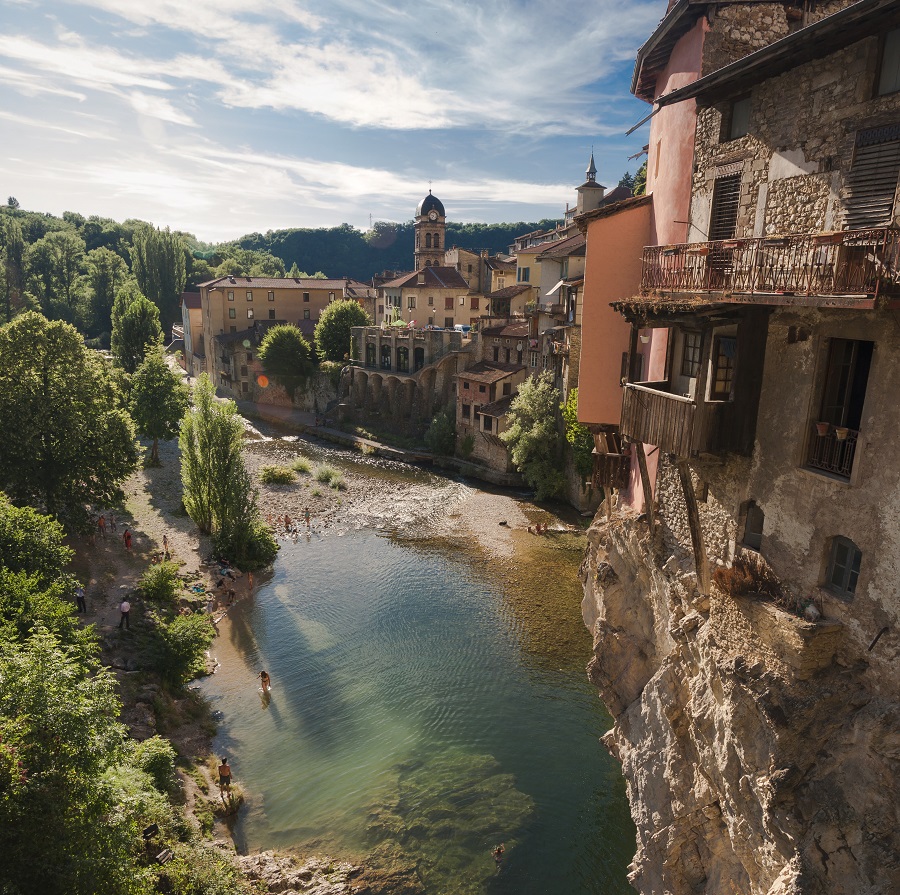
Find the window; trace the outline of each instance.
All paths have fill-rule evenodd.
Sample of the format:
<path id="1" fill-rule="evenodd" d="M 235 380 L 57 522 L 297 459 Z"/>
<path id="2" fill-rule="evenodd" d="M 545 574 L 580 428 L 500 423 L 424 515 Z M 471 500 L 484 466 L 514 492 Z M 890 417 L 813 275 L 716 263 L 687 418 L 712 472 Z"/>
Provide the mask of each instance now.
<path id="1" fill-rule="evenodd" d="M 535 351 L 529 351 L 529 364 L 531 368 L 536 368 L 538 364 L 538 353 Z"/>
<path id="2" fill-rule="evenodd" d="M 236 309 L 234 308 L 229 308 L 228 311 L 228 316 L 231 320 L 236 318 Z"/>
<path id="3" fill-rule="evenodd" d="M 270 320 L 272 320 L 276 319 L 276 311 L 273 307 L 272 309 L 269 309 L 268 314 Z"/>
<path id="4" fill-rule="evenodd" d="M 841 535 L 833 539 L 829 562 L 826 577 L 826 586 L 837 594 L 849 597 L 854 594 L 857 586 L 861 562 L 861 551 L 853 542 Z"/>
<path id="5" fill-rule="evenodd" d="M 428 299 L 428 306 L 433 306 L 434 304 L 434 300 L 433 296 L 429 296 Z"/>
<path id="6" fill-rule="evenodd" d="M 523 282 L 530 282 L 530 268 L 526 267 L 521 267 L 523 268 L 518 268 L 517 275 L 518 281 Z"/>
<path id="7" fill-rule="evenodd" d="M 240 373 L 241 377 L 246 377 L 248 369 L 246 365 L 242 365 L 240 368 Z"/>
<path id="8" fill-rule="evenodd" d="M 367 367 L 374 367 L 376 364 L 376 348 L 374 343 L 368 342 L 366 344 L 366 358 L 365 363 Z"/>
<path id="9" fill-rule="evenodd" d="M 397 369 L 401 372 L 409 372 L 409 349 L 404 346 L 397 347 Z"/>
<path id="10" fill-rule="evenodd" d="M 308 292 L 304 292 L 303 295 L 303 302 L 309 303 L 310 299 L 310 293 Z"/>
<path id="11" fill-rule="evenodd" d="M 247 358 L 247 363 L 251 363 L 253 361 L 253 357 L 252 353 L 248 352 L 247 351 L 246 360 Z"/>
<path id="12" fill-rule="evenodd" d="M 496 362 L 500 361 L 499 360 L 499 355 L 500 349 L 498 346 L 494 346 L 493 349 L 493 360 Z"/>
<path id="13" fill-rule="evenodd" d="M 426 233 L 426 248 L 431 248 L 432 246 L 432 237 L 430 233 Z"/>
<path id="14" fill-rule="evenodd" d="M 310 319 L 310 311 L 309 309 L 305 309 L 303 313 L 303 319 L 307 320 Z"/>
<path id="15" fill-rule="evenodd" d="M 746 507 L 746 513 L 743 539 L 742 541 L 743 545 L 757 551 L 760 550 L 764 524 L 764 514 L 754 501 L 749 501 Z"/>
<path id="16" fill-rule="evenodd" d="M 511 360 L 511 351 L 508 347 L 504 349 L 505 353 L 505 362 L 510 364 Z"/>
<path id="17" fill-rule="evenodd" d="M 234 301 L 234 291 L 228 291 L 227 295 L 228 301 Z"/>
<path id="18" fill-rule="evenodd" d="M 391 347 L 387 344 L 383 344 L 381 347 L 381 356 L 380 365 L 382 369 L 390 369 L 392 364 L 391 351 Z"/>
<path id="19" fill-rule="evenodd" d="M 407 300 L 408 302 L 408 309 L 415 309 L 416 305 L 416 301 L 415 296 L 410 295 Z"/>
<path id="20" fill-rule="evenodd" d="M 737 139 L 746 135 L 749 131 L 751 99 L 748 95 L 734 101 L 723 117 L 723 129 L 721 138 L 723 142 Z"/>
<path id="21" fill-rule="evenodd" d="M 463 385 L 464 390 L 469 390 L 470 388 L 470 383 L 467 381 L 465 381 Z"/>
<path id="22" fill-rule="evenodd" d="M 242 392 L 248 392 L 249 387 L 247 381 L 242 381 L 241 385 L 242 389 Z"/>
<path id="23" fill-rule="evenodd" d="M 498 290 L 504 288 L 505 284 L 505 279 L 503 278 L 498 278 L 497 281 L 497 286 Z"/>
<path id="24" fill-rule="evenodd" d="M 736 346 L 736 338 L 721 336 L 714 339 L 714 351 L 715 365 L 711 391 L 711 400 L 730 400 L 734 375 Z"/>
<path id="25" fill-rule="evenodd" d="M 467 272 L 470 274 L 472 273 L 473 269 L 473 268 L 472 264 L 468 264 L 468 268 Z"/>
<path id="26" fill-rule="evenodd" d="M 483 393 L 482 394 L 486 392 L 486 386 L 484 385 L 479 385 L 479 393 Z"/>
<path id="27" fill-rule="evenodd" d="M 246 298 L 247 302 L 252 302 L 253 300 L 253 292 L 251 291 L 247 291 L 246 294 Z"/>
<path id="28" fill-rule="evenodd" d="M 448 295 L 445 299 L 445 310 L 453 310 L 453 298 Z"/>
<path id="29" fill-rule="evenodd" d="M 709 241 L 726 240 L 733 238 L 735 234 L 739 205 L 741 178 L 740 174 L 717 178 L 714 184 L 709 233 Z"/>
<path id="30" fill-rule="evenodd" d="M 247 311 L 247 318 L 249 319 L 253 319 L 254 317 L 254 312 L 252 308 L 248 308 Z"/>
<path id="31" fill-rule="evenodd" d="M 845 221 L 847 229 L 864 229 L 882 226 L 891 223 L 900 165 L 900 123 L 883 127 L 859 131 L 856 138 L 852 164 L 845 183 Z"/>
<path id="32" fill-rule="evenodd" d="M 700 363 L 702 338 L 700 333 L 696 332 L 685 332 L 683 338 L 683 345 L 681 369 L 681 375 L 691 378 L 696 378 L 699 372 Z"/>
<path id="33" fill-rule="evenodd" d="M 900 88 L 900 29 L 896 29 L 886 34 L 882 54 L 877 93 L 881 95 L 897 92 Z"/>
<path id="34" fill-rule="evenodd" d="M 459 299 L 459 304 L 461 307 L 463 306 L 465 302 L 465 298 L 464 296 L 460 296 Z"/>
<path id="35" fill-rule="evenodd" d="M 470 310 L 479 310 L 479 297 L 473 295 L 470 300 Z"/>
<path id="36" fill-rule="evenodd" d="M 440 238 L 438 234 L 434 234 L 433 243 L 435 249 L 439 249 L 440 247 Z"/>
<path id="37" fill-rule="evenodd" d="M 462 404 L 462 419 L 469 421 L 471 418 L 471 405 L 467 404 Z"/>
<path id="38" fill-rule="evenodd" d="M 236 331 L 236 326 L 230 326 L 229 329 L 230 333 L 235 333 Z"/>
<path id="39" fill-rule="evenodd" d="M 492 432 L 492 424 L 493 422 L 492 417 L 486 415 L 482 415 L 483 431 L 488 432 Z"/>
<path id="40" fill-rule="evenodd" d="M 268 301 L 273 302 L 274 302 L 275 298 L 275 296 L 274 291 L 268 291 Z"/>
<path id="41" fill-rule="evenodd" d="M 335 299 L 335 293 L 333 292 L 329 292 L 329 297 L 328 295 L 329 302 L 334 301 Z"/>
<path id="42" fill-rule="evenodd" d="M 503 396 L 507 396 L 511 395 L 511 390 L 512 384 L 508 382 L 503 384 L 502 391 Z"/>
<path id="43" fill-rule="evenodd" d="M 454 319 L 451 317 L 445 317 L 444 322 L 444 329 L 454 329 Z M 450 299 L 451 303 L 452 305 L 452 299 Z"/>

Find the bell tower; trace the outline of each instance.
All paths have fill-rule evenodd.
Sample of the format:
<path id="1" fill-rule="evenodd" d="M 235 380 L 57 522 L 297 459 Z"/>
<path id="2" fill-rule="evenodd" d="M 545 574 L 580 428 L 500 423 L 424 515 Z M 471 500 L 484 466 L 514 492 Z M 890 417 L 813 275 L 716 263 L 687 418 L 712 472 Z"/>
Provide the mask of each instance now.
<path id="1" fill-rule="evenodd" d="M 419 270 L 427 266 L 442 266 L 444 261 L 446 216 L 443 203 L 430 192 L 419 204 L 416 210 L 414 223 L 415 241 L 415 269 Z"/>

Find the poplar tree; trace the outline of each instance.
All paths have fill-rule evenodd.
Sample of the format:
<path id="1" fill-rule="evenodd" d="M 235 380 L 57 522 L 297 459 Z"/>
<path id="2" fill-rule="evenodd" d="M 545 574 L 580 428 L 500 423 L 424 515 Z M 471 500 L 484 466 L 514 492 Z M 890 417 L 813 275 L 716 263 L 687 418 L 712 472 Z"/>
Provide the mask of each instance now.
<path id="1" fill-rule="evenodd" d="M 161 230 L 148 224 L 141 224 L 134 231 L 131 250 L 132 270 L 141 292 L 158 307 L 163 326 L 167 329 L 181 318 L 179 303 L 185 284 L 185 247 L 181 236 L 167 229 Z"/>
<path id="2" fill-rule="evenodd" d="M 133 283 L 127 283 L 117 292 L 112 311 L 111 351 L 116 362 L 126 373 L 134 373 L 147 355 L 162 344 L 162 331 L 160 325 L 158 308 L 141 293 Z"/>

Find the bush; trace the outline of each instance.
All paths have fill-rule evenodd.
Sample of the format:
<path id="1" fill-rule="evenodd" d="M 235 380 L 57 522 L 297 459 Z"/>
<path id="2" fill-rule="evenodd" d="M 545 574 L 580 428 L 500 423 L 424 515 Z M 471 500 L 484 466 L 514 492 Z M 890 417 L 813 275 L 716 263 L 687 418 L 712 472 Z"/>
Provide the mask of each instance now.
<path id="1" fill-rule="evenodd" d="M 460 455 L 464 458 L 470 457 L 474 448 L 474 435 L 468 434 L 463 439 L 460 446 Z"/>
<path id="2" fill-rule="evenodd" d="M 179 786 L 175 771 L 176 750 L 168 740 L 159 736 L 154 736 L 135 745 L 132 763 L 135 767 L 147 773 L 151 778 L 156 789 L 167 795 L 174 795 L 178 790 Z"/>
<path id="3" fill-rule="evenodd" d="M 344 365 L 341 361 L 323 360 L 319 366 L 320 372 L 328 377 L 332 384 L 336 387 L 340 385 L 340 378 Z"/>
<path id="4" fill-rule="evenodd" d="M 455 408 L 452 404 L 437 412 L 424 436 L 425 443 L 432 452 L 442 455 L 452 456 L 455 449 Z"/>
<path id="5" fill-rule="evenodd" d="M 780 582 L 774 574 L 763 561 L 753 562 L 745 556 L 737 556 L 734 561 L 731 568 L 720 566 L 714 571 L 713 578 L 716 585 L 727 594 L 735 597 L 756 594 L 779 601 L 783 599 L 783 593 Z"/>
<path id="6" fill-rule="evenodd" d="M 155 671 L 169 684 L 175 687 L 180 687 L 188 681 L 205 671 L 205 654 L 214 637 L 214 629 L 206 616 L 197 614 L 176 616 L 170 623 L 157 619 L 154 630 L 152 651 Z"/>
<path id="7" fill-rule="evenodd" d="M 160 891 L 170 891 L 184 895 L 246 895 L 247 887 L 233 862 L 213 848 L 196 842 L 174 845 L 174 858 L 160 870 Z"/>
<path id="8" fill-rule="evenodd" d="M 322 464 L 317 468 L 315 477 L 318 482 L 325 484 L 331 484 L 332 480 L 340 477 L 340 473 L 333 467 L 327 464 Z"/>
<path id="9" fill-rule="evenodd" d="M 295 483 L 296 477 L 291 468 L 285 466 L 275 465 L 266 465 L 261 468 L 259 475 L 260 481 L 265 484 L 278 485 L 285 485 Z"/>
<path id="10" fill-rule="evenodd" d="M 311 474 L 311 464 L 307 459 L 301 456 L 294 460 L 291 467 L 294 472 L 302 474 Z"/>
<path id="11" fill-rule="evenodd" d="M 330 484 L 331 488 L 342 491 L 347 489 L 347 486 L 343 476 L 338 473 L 331 478 Z"/>
<path id="12" fill-rule="evenodd" d="M 166 602 L 170 603 L 174 601 L 178 592 L 182 588 L 178 573 L 178 566 L 172 562 L 163 562 L 149 568 L 139 581 L 139 588 L 146 599 L 157 602 Z"/>

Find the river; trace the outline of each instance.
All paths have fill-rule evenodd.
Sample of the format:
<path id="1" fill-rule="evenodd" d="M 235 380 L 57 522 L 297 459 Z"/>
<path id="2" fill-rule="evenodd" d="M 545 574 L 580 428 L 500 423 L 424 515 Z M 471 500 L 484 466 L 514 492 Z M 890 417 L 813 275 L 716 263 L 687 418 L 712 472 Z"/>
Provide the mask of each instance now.
<path id="1" fill-rule="evenodd" d="M 378 487 L 366 499 L 349 500 L 335 523 L 283 546 L 270 577 L 223 619 L 214 649 L 221 668 L 200 686 L 222 718 L 215 748 L 228 759 L 249 800 L 232 832 L 240 851 L 274 848 L 351 858 L 387 868 L 412 867 L 434 895 L 616 895 L 632 891 L 624 878 L 635 844 L 620 768 L 597 739 L 612 724 L 584 674 L 591 641 L 581 621 L 578 571 L 585 535 L 566 527 L 542 539 L 523 531 L 503 532 L 503 549 L 485 549 L 465 517 L 479 507 L 467 485 L 396 464 L 378 464 L 337 450 L 318 451 L 352 475 L 373 477 Z M 264 702 L 254 679 L 265 668 L 273 680 L 272 698 Z M 504 495 L 485 498 L 518 513 L 535 509 Z M 498 872 L 490 850 L 502 841 L 506 849 Z"/>

